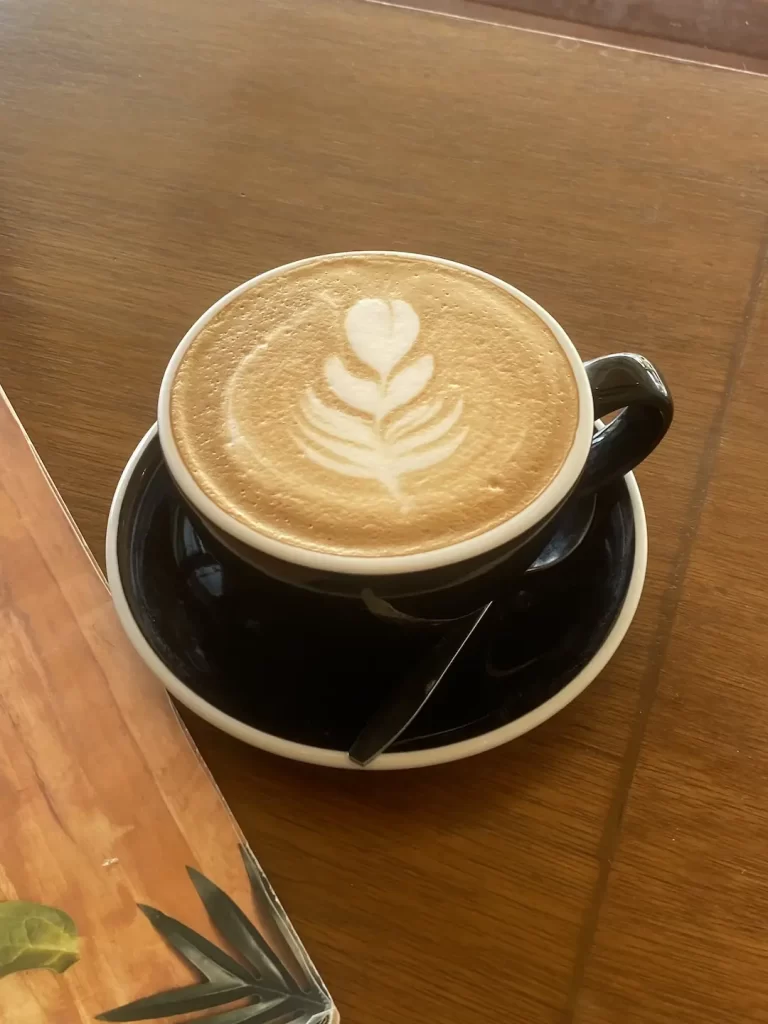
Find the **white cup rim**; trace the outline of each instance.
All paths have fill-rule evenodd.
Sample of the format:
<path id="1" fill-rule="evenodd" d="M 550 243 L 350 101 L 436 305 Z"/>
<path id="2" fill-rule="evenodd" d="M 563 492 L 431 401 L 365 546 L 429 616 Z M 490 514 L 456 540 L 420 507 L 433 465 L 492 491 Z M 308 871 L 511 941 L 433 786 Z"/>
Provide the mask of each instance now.
<path id="1" fill-rule="evenodd" d="M 163 375 L 158 402 L 158 424 L 161 447 L 170 472 L 184 495 L 201 514 L 221 530 L 246 545 L 277 559 L 316 570 L 354 575 L 383 576 L 432 570 L 478 557 L 513 541 L 547 520 L 573 489 L 583 469 L 589 450 L 593 431 L 594 411 L 590 386 L 582 359 L 564 329 L 543 307 L 518 289 L 502 280 L 476 268 L 443 258 L 413 253 L 382 250 L 362 250 L 314 256 L 277 267 L 249 279 L 226 294 L 204 312 L 186 333 L 174 352 Z M 429 551 L 395 556 L 350 556 L 311 550 L 266 536 L 223 510 L 202 490 L 183 461 L 173 435 L 170 414 L 172 384 L 182 358 L 198 334 L 219 311 L 250 288 L 282 273 L 323 259 L 370 255 L 402 256 L 465 271 L 496 285 L 513 295 L 539 317 L 552 332 L 570 364 L 577 387 L 579 402 L 578 422 L 571 447 L 557 475 L 530 505 L 501 524 L 474 537 Z"/>
<path id="2" fill-rule="evenodd" d="M 366 770 L 394 770 L 427 767 L 462 759 L 493 749 L 519 737 L 539 726 L 563 709 L 585 690 L 612 658 L 634 618 L 643 589 L 647 564 L 648 542 L 646 519 L 641 495 L 633 472 L 624 477 L 629 492 L 635 527 L 635 549 L 630 581 L 622 606 L 606 638 L 587 664 L 560 691 L 536 708 L 517 719 L 480 736 L 429 749 L 381 754 Z M 344 751 L 326 749 L 284 739 L 249 725 L 222 711 L 192 690 L 173 673 L 149 644 L 134 618 L 123 586 L 117 551 L 119 520 L 126 492 L 140 459 L 157 432 L 154 424 L 138 445 L 122 473 L 111 504 L 106 535 L 106 559 L 107 577 L 115 608 L 124 630 L 138 654 L 171 695 L 201 718 L 222 731 L 252 746 L 289 759 L 327 767 L 359 770 Z"/>

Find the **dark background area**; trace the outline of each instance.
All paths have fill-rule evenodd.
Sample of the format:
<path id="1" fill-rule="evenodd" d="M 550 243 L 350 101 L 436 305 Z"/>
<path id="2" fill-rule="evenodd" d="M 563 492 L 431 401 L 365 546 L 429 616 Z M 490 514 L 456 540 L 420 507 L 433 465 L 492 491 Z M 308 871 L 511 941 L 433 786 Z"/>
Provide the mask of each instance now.
<path id="1" fill-rule="evenodd" d="M 652 38 L 690 44 L 718 51 L 762 58 L 768 57 L 768 2 L 764 0 L 483 0 L 487 5 L 608 29 L 634 33 Z"/>

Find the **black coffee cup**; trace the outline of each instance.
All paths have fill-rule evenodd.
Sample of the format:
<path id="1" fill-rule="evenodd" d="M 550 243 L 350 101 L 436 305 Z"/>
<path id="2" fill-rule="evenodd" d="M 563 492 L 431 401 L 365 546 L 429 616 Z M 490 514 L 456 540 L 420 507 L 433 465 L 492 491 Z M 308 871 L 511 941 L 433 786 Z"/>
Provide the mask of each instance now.
<path id="1" fill-rule="evenodd" d="M 183 339 L 168 365 L 161 388 L 158 415 L 160 442 L 169 471 L 186 503 L 210 536 L 243 563 L 292 588 L 327 599 L 362 600 L 371 609 L 391 607 L 414 619 L 447 618 L 461 615 L 497 596 L 533 564 L 555 535 L 570 503 L 578 501 L 633 469 L 653 451 L 667 431 L 673 416 L 673 400 L 661 375 L 644 356 L 627 353 L 608 355 L 583 363 L 565 331 L 543 308 L 512 286 L 473 269 L 427 257 L 415 257 L 458 267 L 486 278 L 513 294 L 547 325 L 569 361 L 578 392 L 578 419 L 573 443 L 559 471 L 538 496 L 520 512 L 482 534 L 441 548 L 397 556 L 341 555 L 295 546 L 262 534 L 220 508 L 200 487 L 181 457 L 171 426 L 170 405 L 172 385 L 182 358 L 195 337 L 221 309 L 256 284 L 289 268 L 278 268 L 241 285 L 220 300 L 200 318 Z M 619 414 L 606 426 L 595 427 L 595 420 L 614 412 Z"/>

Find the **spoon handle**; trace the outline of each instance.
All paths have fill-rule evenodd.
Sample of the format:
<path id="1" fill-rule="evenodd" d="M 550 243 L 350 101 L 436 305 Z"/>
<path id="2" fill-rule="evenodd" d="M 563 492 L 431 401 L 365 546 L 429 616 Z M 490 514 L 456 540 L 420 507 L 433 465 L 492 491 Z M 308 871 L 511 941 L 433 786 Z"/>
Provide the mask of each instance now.
<path id="1" fill-rule="evenodd" d="M 385 698 L 364 726 L 349 749 L 348 756 L 357 765 L 364 767 L 389 748 L 409 726 L 429 699 L 436 688 L 445 677 L 460 654 L 483 620 L 488 618 L 493 602 L 489 602 L 476 613 L 459 621 L 437 642 L 426 657 L 416 664 Z"/>

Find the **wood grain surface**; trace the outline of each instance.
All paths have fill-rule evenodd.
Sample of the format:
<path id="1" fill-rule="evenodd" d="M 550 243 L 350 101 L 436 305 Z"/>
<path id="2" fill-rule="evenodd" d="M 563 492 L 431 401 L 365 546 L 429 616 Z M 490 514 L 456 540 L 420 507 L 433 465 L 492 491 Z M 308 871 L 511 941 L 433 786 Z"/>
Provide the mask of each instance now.
<path id="1" fill-rule="evenodd" d="M 768 79 L 509 29 L 349 0 L 132 3 L 35 5 L 9 0 L 0 10 L 0 122 L 7 145 L 0 158 L 0 374 L 96 557 L 101 557 L 108 503 L 123 462 L 152 420 L 162 368 L 185 329 L 221 293 L 260 270 L 312 253 L 371 247 L 430 252 L 482 267 L 525 289 L 560 319 L 585 357 L 621 349 L 641 350 L 663 368 L 678 402 L 674 432 L 638 475 L 648 510 L 651 553 L 646 591 L 635 623 L 614 661 L 577 704 L 524 740 L 471 761 L 403 776 L 340 774 L 277 761 L 189 720 L 193 735 L 348 1020 L 400 1024 L 433 1020 L 537 1023 L 708 1020 L 765 1020 L 763 946 L 768 890 L 758 857 L 768 838 L 761 802 L 760 729 L 768 710 L 759 675 L 768 647 L 761 629 L 768 607 L 759 584 L 766 543 L 760 518 L 768 440 L 760 410 L 768 382 L 757 313 L 765 256 L 768 197 Z"/>
<path id="2" fill-rule="evenodd" d="M 45 971 L 27 971 L 0 979 L 0 1021 L 15 1024 L 84 1024 L 103 1010 L 195 980 L 136 907 L 137 902 L 147 903 L 217 940 L 184 868 L 195 866 L 224 889 L 258 922 L 238 847 L 243 838 L 166 697 L 124 637 L 105 584 L 42 469 L 20 425 L 0 389 L 0 787 L 0 900 L 31 900 L 63 909 L 74 919 L 80 936 L 80 962 L 60 977 Z M 263 932 L 270 933 L 269 919 L 260 918 Z"/>
<path id="3" fill-rule="evenodd" d="M 768 810 L 764 796 L 768 774 L 766 671 L 768 635 L 766 484 L 765 473 L 768 444 L 768 285 L 762 268 L 748 330 L 734 354 L 738 365 L 696 531 L 689 534 L 685 552 L 686 567 L 675 624 L 664 639 L 666 656 L 646 708 L 643 739 L 620 841 L 611 840 L 611 872 L 605 876 L 605 904 L 581 994 L 579 1021 L 590 1024 L 679 1022 L 768 1020 L 768 926 L 768 890 L 764 855 L 768 841 Z"/>

